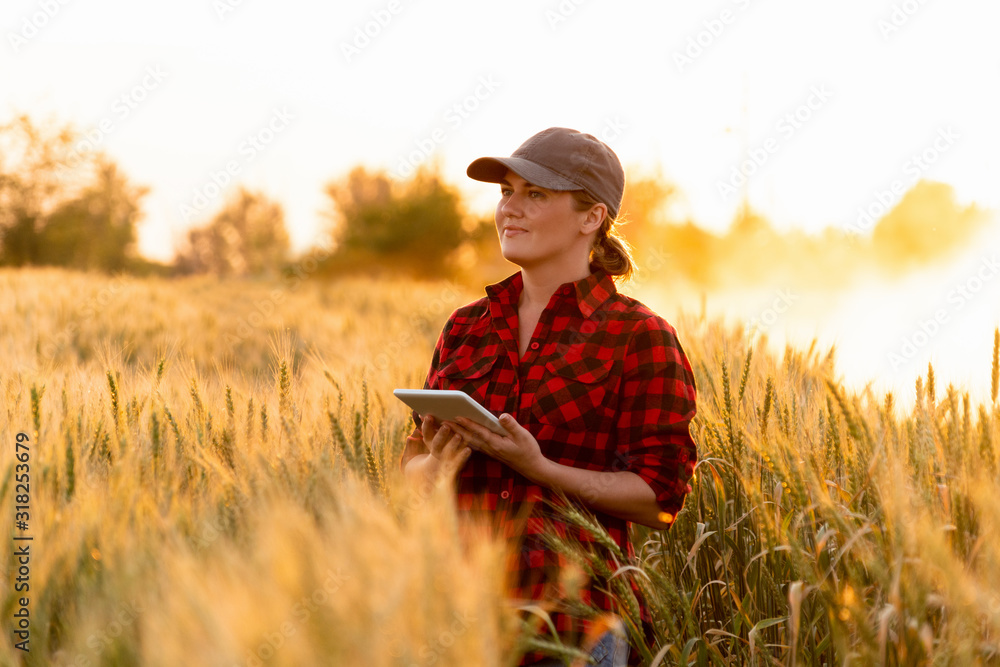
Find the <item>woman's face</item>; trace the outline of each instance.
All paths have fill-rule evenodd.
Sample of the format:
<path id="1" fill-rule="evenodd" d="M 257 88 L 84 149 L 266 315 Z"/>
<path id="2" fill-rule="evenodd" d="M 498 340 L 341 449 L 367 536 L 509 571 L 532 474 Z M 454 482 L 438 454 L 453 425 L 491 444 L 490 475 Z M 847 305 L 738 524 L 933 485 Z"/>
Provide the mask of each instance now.
<path id="1" fill-rule="evenodd" d="M 594 235 L 603 220 L 603 207 L 599 205 L 589 211 L 579 212 L 574 209 L 572 195 L 567 191 L 554 191 L 531 184 L 509 169 L 501 184 L 501 197 L 496 208 L 495 219 L 503 258 L 524 268 L 534 268 L 546 264 L 557 266 L 564 264 L 569 268 L 588 261 Z"/>

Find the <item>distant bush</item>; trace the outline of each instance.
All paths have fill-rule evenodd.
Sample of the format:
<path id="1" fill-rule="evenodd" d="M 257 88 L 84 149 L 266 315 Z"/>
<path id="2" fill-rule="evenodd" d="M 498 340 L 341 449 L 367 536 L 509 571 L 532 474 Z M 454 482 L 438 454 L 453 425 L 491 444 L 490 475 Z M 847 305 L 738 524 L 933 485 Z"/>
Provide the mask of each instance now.
<path id="1" fill-rule="evenodd" d="M 479 225 L 468 225 L 458 191 L 446 184 L 438 174 L 426 169 L 418 170 L 411 179 L 403 182 L 393 180 L 384 172 L 372 172 L 358 166 L 343 179 L 329 183 L 325 190 L 332 206 L 329 215 L 331 234 L 336 246 L 327 268 L 333 272 L 360 271 L 366 273 L 403 273 L 420 277 L 438 277 L 452 275 L 459 267 L 458 252 L 463 244 L 471 243 L 482 236 Z"/>
<path id="2" fill-rule="evenodd" d="M 190 230 L 187 237 L 187 245 L 179 250 L 176 263 L 178 270 L 184 273 L 211 273 L 219 276 L 273 274 L 281 268 L 288 256 L 290 245 L 282 206 L 258 192 L 253 192 L 241 187 L 207 225 Z"/>

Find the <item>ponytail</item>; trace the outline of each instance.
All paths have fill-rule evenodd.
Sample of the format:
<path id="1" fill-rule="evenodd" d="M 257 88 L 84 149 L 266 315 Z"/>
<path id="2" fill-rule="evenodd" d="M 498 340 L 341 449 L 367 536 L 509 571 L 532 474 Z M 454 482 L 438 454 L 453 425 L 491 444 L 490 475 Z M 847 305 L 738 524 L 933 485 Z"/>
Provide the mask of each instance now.
<path id="1" fill-rule="evenodd" d="M 620 217 L 614 218 L 607 214 L 597 233 L 591 253 L 590 260 L 592 267 L 602 269 L 610 275 L 626 281 L 632 276 L 636 269 L 631 246 L 618 231 L 623 221 Z M 583 190 L 572 191 L 574 203 L 574 209 L 578 211 L 585 211 L 598 203 L 594 200 Z"/>

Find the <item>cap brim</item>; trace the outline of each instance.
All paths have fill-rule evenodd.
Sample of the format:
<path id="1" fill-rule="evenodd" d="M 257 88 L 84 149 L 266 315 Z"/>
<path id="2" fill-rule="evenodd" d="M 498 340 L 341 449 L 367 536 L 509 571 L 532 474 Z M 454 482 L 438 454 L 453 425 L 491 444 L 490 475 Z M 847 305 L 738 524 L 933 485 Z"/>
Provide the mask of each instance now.
<path id="1" fill-rule="evenodd" d="M 484 157 L 473 161 L 467 169 L 467 175 L 472 179 L 484 182 L 499 183 L 503 180 L 508 170 L 512 171 L 525 180 L 532 184 L 552 190 L 578 190 L 583 188 L 555 172 L 523 158 L 511 157 L 496 158 L 492 157 Z"/>

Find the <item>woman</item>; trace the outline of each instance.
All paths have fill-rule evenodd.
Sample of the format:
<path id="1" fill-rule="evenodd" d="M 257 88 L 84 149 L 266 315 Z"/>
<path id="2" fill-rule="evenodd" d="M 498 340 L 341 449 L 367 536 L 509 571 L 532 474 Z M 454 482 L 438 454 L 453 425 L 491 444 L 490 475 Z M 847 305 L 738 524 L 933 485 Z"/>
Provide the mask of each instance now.
<path id="1" fill-rule="evenodd" d="M 616 154 L 594 136 L 563 128 L 550 128 L 531 137 L 508 158 L 479 158 L 466 171 L 475 180 L 501 185 L 495 219 L 503 257 L 521 268 L 517 274 L 486 288 L 487 296 L 452 313 L 437 343 L 425 388 L 463 390 L 496 415 L 510 435 L 503 438 L 466 419 L 442 423 L 414 414 L 416 424 L 402 461 L 408 476 L 427 479 L 455 475 L 458 510 L 488 518 L 501 534 L 518 543 L 513 570 L 516 597 L 555 602 L 561 558 L 542 539 L 546 528 L 589 542 L 591 537 L 543 514 L 546 502 L 564 494 L 591 509 L 626 554 L 634 554 L 628 538 L 629 521 L 665 529 L 682 506 L 697 455 L 688 427 L 695 413 L 695 388 L 690 366 L 670 325 L 639 302 L 617 292 L 613 277 L 627 278 L 634 269 L 627 247 L 615 230 L 626 178 Z M 599 664 L 623 664 L 629 647 L 609 633 L 601 638 Z M 566 614 L 554 613 L 557 629 L 572 641 L 589 631 L 588 624 Z M 599 590 L 587 588 L 582 599 L 610 611 L 613 601 Z M 524 656 L 526 665 L 539 656 Z"/>

